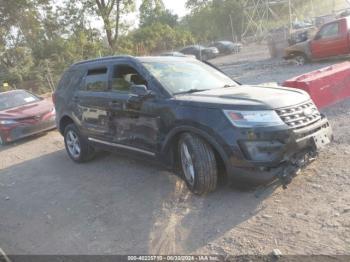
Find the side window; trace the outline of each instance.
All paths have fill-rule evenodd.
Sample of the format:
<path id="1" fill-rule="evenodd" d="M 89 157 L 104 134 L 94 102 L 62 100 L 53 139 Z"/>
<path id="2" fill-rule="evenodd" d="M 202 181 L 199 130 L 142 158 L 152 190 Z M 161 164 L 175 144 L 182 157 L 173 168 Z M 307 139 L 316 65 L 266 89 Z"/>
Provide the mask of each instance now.
<path id="1" fill-rule="evenodd" d="M 100 92 L 107 91 L 108 87 L 108 79 L 107 68 L 105 67 L 101 67 L 103 68 L 89 69 L 85 81 L 85 90 L 87 91 Z"/>
<path id="2" fill-rule="evenodd" d="M 69 82 L 70 82 L 73 75 L 74 75 L 74 71 L 72 70 L 69 70 L 65 71 L 61 78 L 61 80 L 60 80 L 56 89 L 58 90 L 62 90 L 68 88 L 69 86 Z"/>
<path id="3" fill-rule="evenodd" d="M 327 38 L 334 37 L 338 36 L 340 33 L 339 27 L 339 23 L 337 21 L 336 23 L 332 23 L 327 25 L 322 28 L 319 34 L 319 37 L 317 38 L 322 39 Z"/>
<path id="4" fill-rule="evenodd" d="M 143 85 L 147 86 L 147 83 L 141 75 L 132 67 L 128 65 L 115 65 L 113 69 L 112 81 L 111 88 L 112 91 L 120 91 L 129 92 L 132 85 Z"/>

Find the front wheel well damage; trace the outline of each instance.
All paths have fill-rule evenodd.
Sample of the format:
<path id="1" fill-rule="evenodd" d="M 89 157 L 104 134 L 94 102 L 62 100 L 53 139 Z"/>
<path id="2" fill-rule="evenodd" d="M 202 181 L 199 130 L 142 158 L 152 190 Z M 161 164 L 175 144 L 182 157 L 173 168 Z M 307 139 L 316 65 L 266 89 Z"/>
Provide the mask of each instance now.
<path id="1" fill-rule="evenodd" d="M 307 54 L 305 52 L 299 51 L 292 51 L 294 52 L 289 52 L 291 53 L 287 56 L 290 57 L 292 59 L 298 56 L 303 56 L 307 61 L 308 57 Z"/>
<path id="2" fill-rule="evenodd" d="M 217 165 L 219 177 L 220 178 L 226 179 L 227 175 L 225 163 L 222 156 L 221 155 L 216 147 L 207 139 L 203 136 L 195 132 L 187 131 L 181 131 L 174 135 L 169 142 L 166 150 L 167 160 L 175 170 L 177 172 L 179 172 L 180 168 L 178 156 L 178 146 L 181 136 L 186 133 L 191 133 L 189 134 L 195 135 L 199 137 L 210 146 L 214 153 Z"/>
<path id="3" fill-rule="evenodd" d="M 65 129 L 69 124 L 73 124 L 74 122 L 69 116 L 66 116 L 62 117 L 62 118 L 59 123 L 59 130 L 61 134 L 64 134 Z"/>

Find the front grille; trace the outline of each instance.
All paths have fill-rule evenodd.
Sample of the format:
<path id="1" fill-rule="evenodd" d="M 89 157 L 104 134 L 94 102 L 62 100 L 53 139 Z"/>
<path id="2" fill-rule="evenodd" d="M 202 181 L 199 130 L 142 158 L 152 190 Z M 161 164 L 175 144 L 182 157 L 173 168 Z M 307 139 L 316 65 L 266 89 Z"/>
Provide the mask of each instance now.
<path id="1" fill-rule="evenodd" d="M 294 129 L 297 129 L 305 127 L 314 123 L 320 120 L 321 119 L 321 115 L 314 103 L 312 101 L 308 101 L 308 102 L 294 106 L 285 108 L 283 108 L 276 110 L 277 113 L 286 124 Z"/>

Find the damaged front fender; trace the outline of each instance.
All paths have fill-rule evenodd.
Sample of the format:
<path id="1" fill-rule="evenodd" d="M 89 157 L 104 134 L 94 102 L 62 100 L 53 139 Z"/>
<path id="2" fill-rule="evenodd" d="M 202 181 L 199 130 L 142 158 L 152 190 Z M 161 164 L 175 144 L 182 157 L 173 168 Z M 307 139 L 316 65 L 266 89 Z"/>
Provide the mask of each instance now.
<path id="1" fill-rule="evenodd" d="M 304 41 L 306 42 L 301 42 L 294 45 L 290 46 L 285 49 L 285 52 L 284 59 L 291 59 L 297 56 L 298 55 L 303 54 L 306 58 L 311 59 L 310 42 L 311 41 Z"/>

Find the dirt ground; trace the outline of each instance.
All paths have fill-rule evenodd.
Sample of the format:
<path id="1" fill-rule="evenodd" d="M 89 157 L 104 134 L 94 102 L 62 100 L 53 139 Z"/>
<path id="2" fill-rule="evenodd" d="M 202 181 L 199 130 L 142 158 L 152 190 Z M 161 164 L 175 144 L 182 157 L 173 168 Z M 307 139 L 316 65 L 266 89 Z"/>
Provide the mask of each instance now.
<path id="1" fill-rule="evenodd" d="M 324 111 L 334 128 L 335 142 L 321 153 L 319 158 L 298 176 L 285 191 L 279 187 L 268 189 L 257 199 L 254 190 L 241 191 L 231 184 L 219 187 L 217 191 L 204 197 L 199 197 L 191 194 L 180 179 L 156 165 L 111 154 L 103 154 L 91 163 L 79 165 L 72 163 L 65 152 L 62 138 L 56 131 L 7 146 L 0 147 L 0 247 L 8 254 L 229 254 L 233 255 L 252 254 L 267 254 L 277 248 L 284 254 L 350 254 L 350 166 L 349 162 L 350 154 L 350 99 Z M 293 76 L 326 66 L 334 61 L 298 67 L 279 60 L 269 60 L 265 48 L 246 47 L 241 54 L 218 58 L 213 61 L 242 83 L 280 82 Z"/>
<path id="2" fill-rule="evenodd" d="M 253 45 L 245 46 L 241 53 L 232 55 L 219 57 L 210 61 L 212 63 L 218 66 L 233 78 L 238 81 L 244 84 L 278 83 L 282 83 L 286 80 L 293 77 L 331 65 L 335 63 L 345 62 L 342 60 L 333 60 L 307 64 L 303 66 L 295 66 L 292 62 L 281 59 L 271 59 L 267 48 L 263 45 L 251 44 Z"/>

